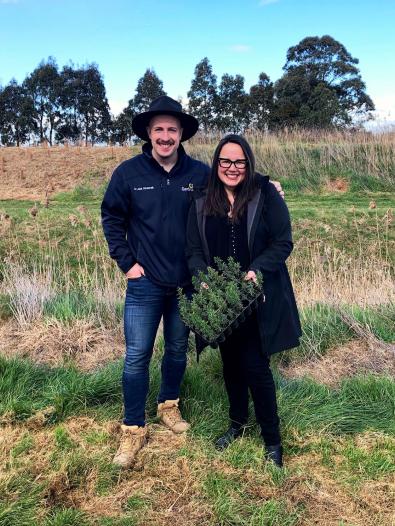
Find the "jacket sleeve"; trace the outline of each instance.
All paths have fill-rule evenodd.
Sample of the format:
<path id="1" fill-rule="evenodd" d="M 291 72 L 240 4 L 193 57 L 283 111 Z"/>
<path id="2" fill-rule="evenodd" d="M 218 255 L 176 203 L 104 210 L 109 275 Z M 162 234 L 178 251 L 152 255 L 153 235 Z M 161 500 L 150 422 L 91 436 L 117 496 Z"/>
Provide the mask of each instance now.
<path id="1" fill-rule="evenodd" d="M 136 258 L 127 240 L 127 236 L 128 220 L 132 213 L 131 208 L 130 191 L 125 183 L 124 175 L 121 166 L 114 171 L 108 187 L 105 193 L 101 208 L 102 227 L 108 244 L 110 256 L 116 261 L 120 269 L 125 273 L 136 263 Z"/>
<path id="2" fill-rule="evenodd" d="M 272 184 L 268 184 L 265 205 L 264 220 L 268 231 L 269 241 L 268 245 L 251 263 L 249 267 L 250 270 L 265 272 L 276 272 L 286 260 L 292 251 L 293 246 L 290 217 L 286 203 Z"/>
<path id="3" fill-rule="evenodd" d="M 186 240 L 186 256 L 189 270 L 192 276 L 197 275 L 199 271 L 207 272 L 207 263 L 205 257 L 201 238 L 198 226 L 197 214 L 195 201 L 193 201 L 190 206 L 187 223 Z"/>

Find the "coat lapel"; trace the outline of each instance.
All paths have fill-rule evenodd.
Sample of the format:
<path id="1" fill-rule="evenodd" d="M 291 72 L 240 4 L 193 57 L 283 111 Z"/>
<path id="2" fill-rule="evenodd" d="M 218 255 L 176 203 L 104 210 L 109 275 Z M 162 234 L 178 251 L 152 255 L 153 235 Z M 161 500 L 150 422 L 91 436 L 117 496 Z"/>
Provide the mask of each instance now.
<path id="1" fill-rule="evenodd" d="M 255 220 L 261 194 L 261 190 L 260 188 L 254 196 L 252 200 L 248 202 L 247 211 L 247 231 L 248 245 L 251 251 L 252 244 L 251 239 L 252 228 Z"/>

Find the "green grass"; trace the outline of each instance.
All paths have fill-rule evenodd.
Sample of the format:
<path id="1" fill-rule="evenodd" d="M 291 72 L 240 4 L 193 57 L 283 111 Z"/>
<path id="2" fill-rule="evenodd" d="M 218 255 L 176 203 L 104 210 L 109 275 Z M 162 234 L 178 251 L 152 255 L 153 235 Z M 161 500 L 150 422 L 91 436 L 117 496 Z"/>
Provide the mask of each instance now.
<path id="1" fill-rule="evenodd" d="M 352 331 L 342 320 L 336 309 L 324 304 L 317 304 L 313 306 L 300 309 L 300 315 L 303 333 L 300 346 L 293 350 L 273 356 L 273 362 L 286 365 L 294 361 L 304 361 L 308 359 L 320 357 L 327 351 L 333 347 L 339 346 L 352 339 L 353 335 Z"/>
<path id="2" fill-rule="evenodd" d="M 29 474 L 22 474 L 9 477 L 0 481 L 0 526 L 30 526 L 36 524 L 36 518 L 41 499 L 42 490 L 42 486 L 39 482 L 35 483 Z"/>
<path id="3" fill-rule="evenodd" d="M 365 328 L 375 336 L 385 342 L 392 343 L 395 341 L 395 305 L 384 305 L 376 308 L 369 307 L 362 309 L 361 307 L 355 306 L 349 309 L 353 317 Z"/>
<path id="4" fill-rule="evenodd" d="M 331 389 L 307 379 L 288 381 L 277 375 L 276 380 L 278 391 L 279 409 L 285 432 L 290 428 L 303 432 L 327 430 L 331 432 L 344 434 L 361 432 L 367 429 L 395 433 L 395 383 L 390 378 L 362 376 L 345 380 L 338 389 Z M 95 411 L 100 406 L 116 415 L 121 404 L 121 362 L 112 363 L 95 373 L 85 374 L 72 368 L 49 369 L 37 366 L 23 360 L 7 360 L 0 357 L 0 415 L 11 411 L 15 420 L 24 419 L 39 411 L 53 405 L 56 410 L 51 420 L 61 420 L 70 415 Z M 199 366 L 191 365 L 187 370 L 182 395 L 186 417 L 193 423 L 195 434 L 210 437 L 225 427 L 227 420 L 227 404 L 222 379 L 211 375 L 214 361 L 220 362 L 215 351 L 207 351 Z M 148 408 L 149 415 L 155 415 L 156 395 L 159 385 L 159 359 L 155 358 L 151 367 L 151 386 Z M 59 431 L 59 441 L 63 433 Z"/>
<path id="5" fill-rule="evenodd" d="M 395 474 L 395 446 L 391 444 L 380 443 L 372 450 L 367 451 L 355 446 L 351 439 L 341 452 L 343 459 L 336 474 L 343 482 L 354 484 L 359 484 L 371 480 L 379 480 L 387 476 Z"/>
<path id="6" fill-rule="evenodd" d="M 55 413 L 51 418 L 56 420 L 94 406 L 100 405 L 107 409 L 121 402 L 120 384 L 121 372 L 121 363 L 111 364 L 94 374 L 88 375 L 81 373 L 72 367 L 68 368 L 51 369 L 44 367 L 38 367 L 28 361 L 20 360 L 6 360 L 0 356 L 0 413 L 11 412 L 16 420 L 27 418 L 37 411 L 50 406 L 55 406 Z"/>
<path id="7" fill-rule="evenodd" d="M 85 514 L 75 509 L 69 508 L 65 508 L 63 509 L 53 510 L 45 520 L 43 523 L 44 526 L 89 526 L 91 523 Z"/>
<path id="8" fill-rule="evenodd" d="M 214 526 L 302 526 L 309 516 L 301 500 L 288 498 L 295 480 L 304 479 L 302 490 L 309 495 L 318 483 L 313 472 L 306 474 L 297 462 L 312 456 L 331 480 L 354 498 L 369 483 L 385 483 L 394 475 L 395 397 L 395 379 L 384 376 L 358 376 L 346 379 L 336 388 L 330 388 L 308 379 L 286 380 L 278 373 L 278 366 L 322 356 L 329 350 L 356 337 L 334 308 L 321 302 L 301 310 L 303 336 L 300 348 L 275 356 L 272 360 L 277 390 L 287 468 L 280 470 L 264 463 L 261 439 L 254 418 L 252 404 L 250 422 L 244 438 L 221 454 L 214 449 L 212 441 L 228 427 L 228 404 L 222 377 L 222 366 L 218 350 L 205 350 L 198 365 L 192 352 L 181 391 L 182 414 L 193 424 L 188 439 L 177 451 L 167 456 L 158 450 L 141 471 L 124 473 L 110 463 L 116 447 L 115 436 L 103 427 L 109 420 L 120 420 L 122 415 L 122 361 L 111 363 L 92 373 L 82 373 L 70 361 L 66 367 L 52 368 L 36 365 L 27 360 L 0 358 L 0 417 L 21 431 L 4 462 L 5 477 L 0 477 L 0 526 L 91 526 L 145 526 L 146 517 L 155 511 L 156 497 L 168 489 L 173 503 L 181 489 L 174 490 L 170 472 L 169 481 L 160 471 L 167 462 L 172 469 L 184 461 L 197 488 L 196 502 L 212 511 L 198 524 Z M 22 262 L 24 270 L 52 268 L 54 295 L 45 303 L 43 320 L 55 319 L 66 325 L 89 319 L 112 328 L 121 321 L 124 284 L 115 265 L 110 262 L 99 222 L 99 207 L 104 188 L 87 183 L 73 191 L 55 196 L 48 209 L 40 207 L 35 220 L 28 213 L 34 202 L 2 201 L 0 207 L 12 217 L 13 226 L 0 237 L 0 279 L 9 255 Z M 307 171 L 301 154 L 294 172 L 283 183 L 293 222 L 295 250 L 291 256 L 296 278 L 313 273 L 310 252 L 314 246 L 322 257 L 322 269 L 335 265 L 338 257 L 380 260 L 384 266 L 394 262 L 394 232 L 385 221 L 386 210 L 395 208 L 390 177 L 379 179 L 368 173 L 341 167 L 314 170 L 320 158 L 319 149 L 311 154 L 313 162 Z M 65 472 L 71 488 L 83 492 L 91 485 L 94 495 L 103 498 L 115 494 L 120 486 L 131 478 L 151 480 L 156 475 L 148 470 L 157 463 L 159 476 L 149 491 L 139 489 L 124 497 L 121 515 L 111 517 L 93 516 L 62 500 L 51 502 L 47 500 L 49 472 L 41 472 L 39 478 L 30 458 L 37 454 L 38 440 L 35 430 L 26 428 L 30 416 L 54 406 L 42 431 L 49 434 L 50 470 Z M 346 309 L 364 327 L 385 342 L 394 342 L 394 305 L 362 307 L 350 305 Z M 164 340 L 159 338 L 150 371 L 150 388 L 147 406 L 148 421 L 156 422 L 156 399 L 160 382 L 160 360 Z M 108 306 L 95 293 L 95 287 L 105 281 L 120 292 L 118 300 L 110 306 L 116 317 L 106 320 Z M 89 416 L 104 429 L 83 430 L 78 437 L 68 429 L 68 418 Z M 344 177 L 350 184 L 351 191 L 345 194 L 325 194 L 324 184 L 335 177 Z M 0 294 L 0 320 L 8 320 L 12 315 L 9 295 L 2 290 Z M 383 512 L 377 513 L 377 525 L 384 526 L 389 522 Z M 363 448 L 364 433 L 377 441 Z M 265 488 L 264 497 L 259 494 L 259 485 Z M 375 201 L 377 208 L 369 209 L 370 201 Z M 182 494 L 179 501 L 182 511 L 184 504 Z"/>
<path id="9" fill-rule="evenodd" d="M 30 432 L 26 432 L 22 437 L 18 443 L 12 448 L 11 453 L 12 457 L 19 457 L 17 456 L 28 454 L 28 453 L 32 448 L 34 444 L 34 439 Z"/>
<path id="10" fill-rule="evenodd" d="M 344 381 L 338 389 L 330 389 L 309 380 L 286 381 L 276 374 L 279 408 L 286 457 L 298 458 L 316 452 L 325 470 L 347 491 L 356 492 L 367 482 L 385 480 L 394 473 L 394 443 L 384 436 L 395 437 L 395 381 L 384 377 L 357 377 Z M 192 424 L 189 442 L 176 453 L 176 457 L 194 465 L 206 462 L 207 468 L 200 468 L 202 498 L 215 515 L 211 525 L 302 525 L 306 513 L 302 505 L 288 501 L 286 490 L 283 497 L 279 496 L 292 480 L 301 475 L 297 468 L 280 470 L 264 463 L 261 439 L 254 424 L 248 429 L 244 438 L 232 444 L 222 455 L 213 448 L 213 439 L 227 427 L 227 404 L 220 372 L 220 360 L 217 350 L 207 350 L 197 365 L 192 357 L 183 386 L 183 413 Z M 121 398 L 120 381 L 121 363 L 112 364 L 93 374 L 81 373 L 72 368 L 50 369 L 34 365 L 24 360 L 8 360 L 1 358 L 0 363 L 0 413 L 13 410 L 16 425 L 39 409 L 54 405 L 58 410 L 46 426 L 53 438 L 50 469 L 64 472 L 69 488 L 84 491 L 95 472 L 95 495 L 108 496 L 117 489 L 120 477 L 129 477 L 110 463 L 115 447 L 114 438 L 103 429 L 82 430 L 77 441 L 69 433 L 65 419 L 77 415 L 93 417 L 97 422 L 120 418 Z M 144 515 L 152 509 L 153 501 L 143 493 L 133 493 L 124 501 L 122 517 L 93 518 L 77 509 L 63 508 L 55 501 L 43 515 L 42 498 L 46 491 L 45 471 L 42 484 L 35 482 L 34 468 L 29 463 L 29 456 L 35 454 L 34 431 L 26 431 L 12 448 L 12 461 L 6 466 L 6 470 L 20 470 L 0 485 L 0 526 L 34 524 L 40 513 L 44 524 L 100 524 L 116 525 L 127 524 L 144 525 Z M 151 391 L 148 409 L 151 422 L 155 414 L 155 395 L 158 391 L 160 355 L 156 355 L 151 366 Z M 363 432 L 383 434 L 376 445 L 367 450 L 356 444 L 355 439 Z M 256 493 L 256 484 L 275 490 L 277 496 L 262 500 Z M 295 436 L 305 437 L 306 443 L 295 443 Z M 311 443 L 311 436 L 322 437 Z M 215 468 L 219 462 L 227 469 Z"/>
<path id="11" fill-rule="evenodd" d="M 297 507 L 291 511 L 284 500 L 269 499 L 264 502 L 253 499 L 252 495 L 246 494 L 246 486 L 236 477 L 232 477 L 212 470 L 207 476 L 204 482 L 204 491 L 209 501 L 213 507 L 215 515 L 215 524 L 219 526 L 259 526 L 263 525 L 272 526 L 293 526 L 298 524 L 303 514 L 302 509 Z"/>

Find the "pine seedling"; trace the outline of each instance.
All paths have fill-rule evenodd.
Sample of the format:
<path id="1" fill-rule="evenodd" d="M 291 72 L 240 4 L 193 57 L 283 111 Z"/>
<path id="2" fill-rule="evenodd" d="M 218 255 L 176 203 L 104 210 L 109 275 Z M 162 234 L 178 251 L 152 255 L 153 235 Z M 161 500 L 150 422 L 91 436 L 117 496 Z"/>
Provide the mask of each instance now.
<path id="1" fill-rule="evenodd" d="M 178 288 L 177 294 L 180 313 L 181 317 L 186 325 L 191 326 L 192 320 L 191 316 L 190 301 L 188 300 L 186 296 L 183 292 L 182 288 Z"/>
<path id="2" fill-rule="evenodd" d="M 257 283 L 255 283 L 251 280 L 246 281 L 243 277 L 243 279 L 240 286 L 240 290 L 242 297 L 244 301 L 248 302 L 255 298 L 258 294 L 259 295 L 262 289 L 263 281 L 262 275 L 259 271 L 256 274 Z"/>
<path id="3" fill-rule="evenodd" d="M 208 302 L 214 305 L 218 311 L 222 312 L 226 310 L 226 302 L 223 296 L 217 293 L 214 289 L 208 287 L 207 292 Z"/>
<path id="4" fill-rule="evenodd" d="M 207 311 L 207 320 L 210 326 L 211 326 L 215 333 L 222 332 L 220 331 L 224 328 L 222 323 L 221 322 L 221 318 L 222 317 L 218 316 L 218 311 L 217 311 L 212 308 L 208 308 Z"/>
<path id="5" fill-rule="evenodd" d="M 228 258 L 226 262 L 221 259 L 217 257 L 214 260 L 217 266 L 219 271 L 227 281 L 234 281 L 238 282 L 242 279 L 242 275 L 241 271 L 240 264 L 231 257 Z"/>
<path id="6" fill-rule="evenodd" d="M 242 307 L 242 301 L 241 301 L 239 292 L 237 284 L 234 282 L 229 282 L 225 289 L 225 297 L 227 302 L 232 309 L 232 310 L 236 310 Z"/>

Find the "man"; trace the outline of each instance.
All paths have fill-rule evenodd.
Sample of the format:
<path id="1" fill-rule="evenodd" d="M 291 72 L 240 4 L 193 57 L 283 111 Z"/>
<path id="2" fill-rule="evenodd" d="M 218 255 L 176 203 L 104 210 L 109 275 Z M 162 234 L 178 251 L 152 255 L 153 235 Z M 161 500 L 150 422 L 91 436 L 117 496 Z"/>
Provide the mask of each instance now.
<path id="1" fill-rule="evenodd" d="M 129 467 L 134 463 L 137 452 L 143 447 L 147 437 L 145 422 L 145 408 L 149 385 L 149 366 L 156 334 L 160 321 L 163 315 L 164 353 L 161 366 L 161 383 L 158 399 L 158 418 L 175 433 L 185 432 L 190 426 L 182 417 L 178 407 L 180 386 L 186 366 L 186 356 L 189 332 L 180 318 L 177 300 L 177 288 L 190 286 L 190 279 L 184 254 L 186 221 L 190 202 L 190 193 L 194 188 L 206 186 L 210 170 L 208 166 L 188 156 L 180 143 L 194 136 L 198 128 L 198 120 L 183 112 L 180 104 L 166 95 L 152 101 L 149 111 L 137 115 L 131 123 L 135 134 L 145 141 L 141 154 L 124 162 L 115 169 L 102 203 L 102 222 L 110 253 L 128 279 L 124 316 L 124 328 L 126 344 L 126 353 L 122 380 L 124 400 L 124 421 L 121 427 L 120 445 L 113 462 L 123 467 Z"/>

